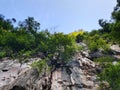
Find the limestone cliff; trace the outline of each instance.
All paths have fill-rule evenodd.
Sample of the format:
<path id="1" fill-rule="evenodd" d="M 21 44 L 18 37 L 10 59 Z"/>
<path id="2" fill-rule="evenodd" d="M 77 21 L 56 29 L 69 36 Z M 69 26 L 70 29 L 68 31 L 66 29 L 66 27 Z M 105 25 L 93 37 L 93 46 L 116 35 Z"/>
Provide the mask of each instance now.
<path id="1" fill-rule="evenodd" d="M 65 67 L 56 69 L 55 71 L 46 75 L 43 74 L 39 74 L 36 69 L 33 69 L 27 66 L 22 68 L 18 75 L 16 75 L 13 77 L 4 76 L 4 78 L 3 82 L 7 82 L 6 80 L 10 79 L 11 81 L 8 82 L 8 83 L 0 85 L 0 90 L 97 90 L 99 86 L 99 81 L 97 81 L 97 74 L 96 76 L 97 69 L 96 69 L 97 67 L 94 62 L 90 60 L 86 57 L 84 57 L 80 54 L 77 54 L 73 59 L 72 61 L 68 63 Z M 5 73 L 9 72 L 10 74 L 9 70 L 1 73 Z M 12 67 L 10 70 L 11 70 L 14 68 Z M 11 78 L 15 78 L 13 79 L 11 80 Z M 0 78 L 3 79 L 3 77 Z"/>

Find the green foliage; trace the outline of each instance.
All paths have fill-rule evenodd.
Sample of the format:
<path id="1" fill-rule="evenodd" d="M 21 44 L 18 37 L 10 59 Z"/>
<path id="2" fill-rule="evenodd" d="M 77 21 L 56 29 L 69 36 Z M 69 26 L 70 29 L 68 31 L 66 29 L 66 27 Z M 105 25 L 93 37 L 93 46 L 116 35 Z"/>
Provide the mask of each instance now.
<path id="1" fill-rule="evenodd" d="M 120 44 L 120 39 L 119 41 L 120 35 L 120 6 L 119 1 L 118 1 L 116 6 L 115 6 L 114 10 L 111 15 L 112 15 L 112 19 L 110 21 L 109 19 L 109 23 L 107 20 L 100 19 L 99 21 L 99 25 L 103 28 L 99 29 L 99 31 L 103 37 L 105 33 L 106 35 L 106 32 L 108 37 L 106 37 L 106 39 L 113 42 L 118 43 Z"/>
<path id="2" fill-rule="evenodd" d="M 49 58 L 50 62 L 52 63 L 52 61 L 56 61 L 56 63 L 55 64 L 62 64 L 67 63 L 67 62 L 72 56 L 78 47 L 78 46 L 75 41 L 75 38 L 71 36 L 63 34 L 64 33 L 58 33 L 50 34 L 47 30 L 39 32 L 36 31 L 39 29 L 40 24 L 31 17 L 26 18 L 28 19 L 23 20 L 25 21 L 19 23 L 19 27 L 18 27 L 15 29 L 10 31 L 6 30 L 3 29 L 5 28 L 0 28 L 0 40 L 1 38 L 0 45 L 2 51 L 1 56 L 1 57 L 10 56 L 14 58 L 18 58 L 21 65 L 26 57 L 30 57 L 31 56 L 40 52 L 47 58 Z M 10 54 L 7 52 L 10 51 Z M 51 64 L 51 65 L 55 65 L 53 64 Z M 4 51 L 5 53 L 2 52 Z M 81 32 L 82 34 L 82 31 Z"/>
<path id="3" fill-rule="evenodd" d="M 47 51 L 48 47 L 49 43 L 48 45 L 49 41 L 50 33 L 46 30 L 44 31 L 40 31 L 42 32 L 37 33 L 36 39 L 35 40 L 38 53 L 39 52 L 44 52 L 45 53 Z"/>
<path id="4" fill-rule="evenodd" d="M 68 35 L 72 37 L 76 38 L 76 42 L 79 43 L 79 42 L 83 42 L 83 41 L 86 37 L 88 33 L 82 30 L 77 30 L 79 31 L 75 31 L 69 34 Z"/>
<path id="5" fill-rule="evenodd" d="M 111 28 L 112 30 L 111 35 L 114 41 L 115 41 L 120 44 L 120 38 L 119 40 L 120 36 L 120 22 L 117 22 L 113 24 Z"/>
<path id="6" fill-rule="evenodd" d="M 78 43 L 83 41 L 84 37 L 84 35 L 78 34 L 76 37 L 76 42 L 78 42 Z"/>
<path id="7" fill-rule="evenodd" d="M 111 90 L 119 90 L 120 88 L 120 63 L 119 63 L 115 65 L 110 64 L 107 66 L 108 67 L 104 69 L 100 75 L 99 73 L 100 80 L 103 81 L 105 80 L 106 81 L 111 85 L 109 86 L 113 89 Z"/>
<path id="8" fill-rule="evenodd" d="M 41 73 L 45 71 L 46 72 L 50 70 L 50 66 L 49 68 L 46 62 L 46 61 L 47 60 L 38 60 L 34 62 L 30 65 L 34 68 L 37 69 L 39 73 Z"/>
<path id="9" fill-rule="evenodd" d="M 114 58 L 110 56 L 105 56 L 103 57 L 102 57 L 94 59 L 94 61 L 99 62 L 113 62 L 114 60 Z"/>
<path id="10" fill-rule="evenodd" d="M 0 53 L 0 58 L 2 58 L 6 56 L 6 52 L 2 51 Z"/>
<path id="11" fill-rule="evenodd" d="M 99 25 L 103 28 L 98 31 L 103 34 L 106 33 L 110 33 L 111 31 L 110 26 L 112 25 L 108 22 L 107 21 L 107 20 L 100 19 L 99 21 Z"/>
<path id="12" fill-rule="evenodd" d="M 23 52 L 24 56 L 28 58 L 32 56 L 34 53 L 34 51 L 32 50 L 30 51 L 25 51 Z"/>
<path id="13" fill-rule="evenodd" d="M 13 23 L 15 19 L 4 19 L 6 18 L 2 15 L 0 15 L 0 29 L 3 29 L 8 31 L 12 31 L 13 29 L 12 21 Z"/>
<path id="14" fill-rule="evenodd" d="M 99 31 L 98 30 L 91 30 L 93 31 L 89 32 L 89 36 L 96 36 L 94 35 L 99 34 Z"/>
<path id="15" fill-rule="evenodd" d="M 62 66 L 63 67 L 70 59 L 71 61 L 72 55 L 73 57 L 74 52 L 76 52 L 79 48 L 75 41 L 75 38 L 72 37 L 68 35 L 66 35 L 62 33 L 55 33 L 53 34 L 52 34 L 48 36 L 48 35 L 49 34 L 43 35 L 47 37 L 45 38 L 46 37 L 41 37 L 44 38 L 45 41 L 46 41 L 48 42 L 41 41 L 40 44 L 41 45 L 37 48 L 40 48 L 37 50 L 41 49 L 43 49 L 39 51 L 43 51 L 44 55 L 45 53 L 45 58 L 44 60 L 40 60 L 36 62 L 33 63 L 32 66 L 38 69 L 39 72 L 41 72 L 45 69 L 44 68 L 49 66 L 52 69 L 58 68 Z M 44 47 L 41 47 L 42 46 Z"/>
<path id="16" fill-rule="evenodd" d="M 50 63 L 55 62 L 55 64 L 62 64 L 62 65 L 68 62 L 74 53 L 78 48 L 78 47 L 75 41 L 75 38 L 72 37 L 68 35 L 64 35 L 63 33 L 56 33 L 52 35 L 51 35 L 49 39 L 49 43 L 47 53 L 48 51 L 48 57 L 51 61 L 52 62 Z"/>
<path id="17" fill-rule="evenodd" d="M 26 32 L 31 34 L 35 35 L 38 29 L 39 31 L 40 27 L 40 23 L 36 21 L 35 21 L 33 17 L 28 17 L 28 18 L 23 21 L 24 22 L 19 22 L 19 24 L 20 28 L 24 29 Z"/>
<path id="18" fill-rule="evenodd" d="M 13 55 L 13 58 L 17 58 L 19 62 L 21 65 L 25 62 L 26 62 L 28 57 L 27 54 L 26 55 L 24 50 L 22 50 L 20 51 L 16 54 Z"/>
<path id="19" fill-rule="evenodd" d="M 21 50 L 26 49 L 27 50 L 31 48 L 34 43 L 34 38 L 33 40 L 32 36 L 25 34 L 21 34 L 17 35 L 17 33 L 7 32 L 2 32 L 4 33 L 0 35 L 1 39 L 2 38 L 0 42 L 0 46 L 5 47 L 3 48 L 7 47 L 11 49 L 15 52 L 19 52 Z M 33 43 L 32 45 L 30 44 Z"/>
<path id="20" fill-rule="evenodd" d="M 89 48 L 92 52 L 102 50 L 104 52 L 108 51 L 109 49 L 109 44 L 106 42 L 107 41 L 102 38 L 97 34 L 93 35 L 95 36 L 90 36 L 88 40 L 87 39 L 87 44 Z"/>
<path id="21" fill-rule="evenodd" d="M 119 0 L 118 0 L 117 5 L 115 7 L 113 12 L 112 13 L 112 20 L 113 18 L 116 22 L 119 21 L 120 21 L 120 5 Z"/>

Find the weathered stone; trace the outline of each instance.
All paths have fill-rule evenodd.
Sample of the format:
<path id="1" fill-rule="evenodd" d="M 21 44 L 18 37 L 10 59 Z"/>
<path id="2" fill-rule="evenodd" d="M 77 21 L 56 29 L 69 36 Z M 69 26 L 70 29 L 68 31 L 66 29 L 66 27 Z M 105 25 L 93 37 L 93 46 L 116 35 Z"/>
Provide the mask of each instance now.
<path id="1" fill-rule="evenodd" d="M 112 45 L 110 46 L 111 50 L 115 51 L 116 53 L 120 53 L 120 49 L 119 45 Z"/>
<path id="2" fill-rule="evenodd" d="M 102 52 L 98 51 L 96 52 L 94 52 L 90 53 L 90 57 L 91 59 L 98 58 L 104 56 L 104 54 Z"/>
<path id="3" fill-rule="evenodd" d="M 41 74 L 39 75 L 38 71 L 36 69 L 32 69 L 26 65 L 24 65 L 22 66 L 22 70 L 16 75 L 12 74 L 10 78 L 10 76 L 5 76 L 5 81 L 8 82 L 8 83 L 1 85 L 0 90 L 97 90 L 95 89 L 99 86 L 97 82 L 97 77 L 95 71 L 96 66 L 94 62 L 85 57 L 83 57 L 80 55 L 78 55 L 79 57 L 74 58 L 74 60 L 68 63 L 66 67 L 56 69 L 54 72 L 47 74 L 49 75 L 44 76 Z M 17 64 L 12 66 L 14 66 L 14 68 L 12 67 L 11 69 L 4 73 L 6 73 L 10 72 L 10 70 L 16 70 L 16 74 L 18 69 L 16 69 Z"/>

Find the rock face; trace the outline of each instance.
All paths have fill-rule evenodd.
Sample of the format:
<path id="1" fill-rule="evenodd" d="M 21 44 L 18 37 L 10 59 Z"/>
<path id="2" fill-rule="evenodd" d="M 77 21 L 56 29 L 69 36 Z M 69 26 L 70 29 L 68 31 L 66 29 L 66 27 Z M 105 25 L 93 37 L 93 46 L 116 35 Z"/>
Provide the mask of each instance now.
<path id="1" fill-rule="evenodd" d="M 18 78 L 18 77 L 23 70 L 25 71 L 26 70 L 30 67 L 29 66 L 25 64 L 21 66 L 23 67 L 20 67 L 20 64 L 15 61 L 10 60 L 7 60 L 0 62 L 0 87 L 4 85 L 6 85 L 12 82 L 17 78 Z"/>
<path id="2" fill-rule="evenodd" d="M 95 64 L 87 59 L 88 58 L 81 58 L 83 59 L 73 61 L 70 63 L 69 63 L 68 67 L 64 68 L 62 69 L 64 70 L 58 70 L 53 73 L 52 84 L 52 89 L 50 90 L 97 90 L 97 86 L 98 86 L 95 73 L 96 72 L 94 68 L 95 68 Z"/>
<path id="3" fill-rule="evenodd" d="M 117 53 L 120 53 L 120 46 L 118 45 L 113 45 L 109 48 L 112 48 L 110 49 Z"/>
<path id="4" fill-rule="evenodd" d="M 115 59 L 120 59 L 120 46 L 118 45 L 113 45 L 110 47 L 113 52 L 113 57 L 117 58 Z"/>
<path id="5" fill-rule="evenodd" d="M 67 64 L 66 67 L 56 69 L 55 71 L 46 75 L 40 74 L 40 76 L 37 70 L 29 68 L 30 69 L 24 69 L 21 73 L 21 74 L 16 77 L 12 82 L 5 84 L 7 85 L 2 85 L 0 86 L 0 90 L 97 90 L 98 86 L 99 86 L 99 82 L 97 80 L 96 71 L 96 67 L 95 63 L 88 59 L 89 58 L 83 57 L 79 54 L 77 54 L 72 61 Z"/>
<path id="6" fill-rule="evenodd" d="M 28 63 L 26 63 L 22 64 L 22 67 L 21 65 L 18 61 L 19 60 L 11 60 L 8 58 L 3 58 L 5 59 L 1 59 L 0 62 L 0 87 L 5 86 L 3 85 L 7 85 L 11 83 L 15 80 L 22 74 L 28 70 L 32 68 L 28 65 L 31 63 L 32 63 L 32 61 L 37 59 L 39 58 L 34 58 L 30 59 Z"/>

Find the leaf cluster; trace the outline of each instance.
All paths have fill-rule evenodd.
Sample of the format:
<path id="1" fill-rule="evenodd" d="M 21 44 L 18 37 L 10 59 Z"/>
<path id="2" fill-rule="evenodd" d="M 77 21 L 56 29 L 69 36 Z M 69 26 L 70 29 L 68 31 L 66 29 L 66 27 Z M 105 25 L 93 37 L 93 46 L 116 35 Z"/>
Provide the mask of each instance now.
<path id="1" fill-rule="evenodd" d="M 120 64 L 118 63 L 115 65 L 111 64 L 107 65 L 107 67 L 103 70 L 101 74 L 99 74 L 100 80 L 103 81 L 107 81 L 109 83 L 112 90 L 119 90 L 120 88 L 120 71 L 119 73 L 120 69 Z"/>

